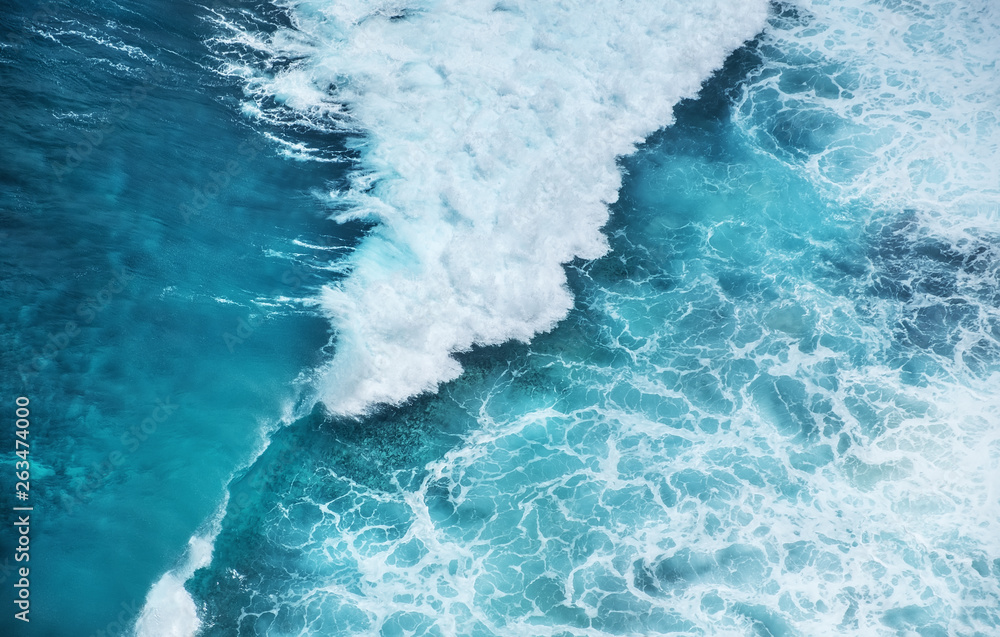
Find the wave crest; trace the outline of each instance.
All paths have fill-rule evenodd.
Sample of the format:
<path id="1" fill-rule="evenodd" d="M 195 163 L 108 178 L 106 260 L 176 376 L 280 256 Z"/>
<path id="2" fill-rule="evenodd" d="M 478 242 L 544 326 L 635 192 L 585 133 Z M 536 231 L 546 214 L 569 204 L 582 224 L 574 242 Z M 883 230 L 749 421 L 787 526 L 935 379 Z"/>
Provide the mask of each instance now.
<path id="1" fill-rule="evenodd" d="M 576 258 L 595 259 L 608 250 L 602 231 L 622 180 L 615 158 L 632 152 L 649 134 L 671 122 L 674 104 L 693 95 L 730 52 L 765 26 L 767 3 L 725 1 L 656 3 L 605 1 L 544 3 L 452 0 L 393 2 L 370 0 L 349 3 L 295 2 L 284 4 L 291 24 L 264 35 L 233 26 L 228 42 L 250 42 L 254 52 L 228 68 L 245 79 L 251 102 L 246 111 L 299 127 L 310 121 L 320 130 L 364 131 L 357 144 L 362 169 L 350 192 L 333 194 L 347 211 L 337 219 L 367 218 L 378 224 L 350 258 L 351 275 L 321 293 L 321 304 L 336 332 L 336 353 L 319 378 L 320 397 L 334 413 L 357 414 L 379 403 L 398 403 L 458 376 L 462 370 L 453 353 L 515 339 L 524 341 L 553 327 L 573 305 L 562 265 Z"/>

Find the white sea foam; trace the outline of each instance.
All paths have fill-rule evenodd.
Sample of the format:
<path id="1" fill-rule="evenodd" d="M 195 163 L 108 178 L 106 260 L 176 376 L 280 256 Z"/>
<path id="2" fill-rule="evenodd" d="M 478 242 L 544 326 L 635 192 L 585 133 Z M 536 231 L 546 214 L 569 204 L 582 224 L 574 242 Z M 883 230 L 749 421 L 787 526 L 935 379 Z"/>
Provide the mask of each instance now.
<path id="1" fill-rule="evenodd" d="M 959 2 L 872 2 L 853 0 L 826 3 L 805 1 L 787 3 L 788 10 L 764 35 L 764 45 L 782 50 L 752 77 L 735 119 L 766 147 L 808 171 L 812 178 L 839 196 L 890 207 L 907 207 L 976 215 L 977 211 L 992 210 L 994 222 L 1000 194 L 1000 129 L 997 112 L 997 48 L 1000 37 L 1000 6 L 989 0 L 963 0 Z"/>
<path id="2" fill-rule="evenodd" d="M 206 533 L 194 536 L 189 541 L 188 549 L 181 566 L 165 573 L 152 588 L 148 594 L 142 611 L 133 629 L 136 637 L 190 637 L 196 634 L 201 627 L 195 603 L 183 585 L 198 569 L 210 565 L 215 537 L 219 531 L 225 508 L 224 503 Z"/>
<path id="3" fill-rule="evenodd" d="M 323 291 L 321 305 L 336 329 L 336 354 L 319 379 L 323 400 L 334 413 L 360 413 L 376 403 L 397 403 L 459 376 L 462 367 L 451 355 L 481 345 L 522 340 L 552 328 L 573 305 L 562 266 L 575 258 L 593 259 L 607 252 L 602 229 L 622 181 L 615 158 L 630 153 L 647 135 L 671 122 L 673 105 L 695 92 L 728 53 L 763 28 L 767 3 L 722 1 L 656 3 L 612 0 L 550 3 L 484 0 L 323 2 L 285 2 L 294 29 L 279 29 L 268 37 L 236 31 L 222 38 L 228 43 L 250 42 L 273 59 L 296 60 L 275 70 L 231 63 L 228 70 L 242 77 L 255 104 L 246 111 L 278 120 L 268 102 L 276 99 L 289 122 L 363 132 L 362 166 L 350 193 L 335 193 L 345 210 L 339 219 L 368 218 L 379 224 L 350 258 L 352 273 L 346 280 Z"/>

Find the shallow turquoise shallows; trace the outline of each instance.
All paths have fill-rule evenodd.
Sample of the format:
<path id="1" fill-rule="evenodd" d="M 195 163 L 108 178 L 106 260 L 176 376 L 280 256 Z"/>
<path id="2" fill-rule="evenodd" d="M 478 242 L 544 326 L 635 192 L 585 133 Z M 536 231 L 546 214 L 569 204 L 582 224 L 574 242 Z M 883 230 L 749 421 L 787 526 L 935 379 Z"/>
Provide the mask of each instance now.
<path id="1" fill-rule="evenodd" d="M 3 3 L 0 58 L 0 263 L 0 407 L 13 448 L 15 397 L 30 398 L 30 626 L 0 603 L 0 634 L 38 636 L 433 635 L 986 636 L 1000 633 L 1000 134 L 996 60 L 1000 13 L 991 3 L 741 2 L 362 0 L 195 3 L 137 2 Z M 11 600 L 16 534 L 0 533 L 0 585 Z M 22 507 L 5 480 L 1 505 Z"/>

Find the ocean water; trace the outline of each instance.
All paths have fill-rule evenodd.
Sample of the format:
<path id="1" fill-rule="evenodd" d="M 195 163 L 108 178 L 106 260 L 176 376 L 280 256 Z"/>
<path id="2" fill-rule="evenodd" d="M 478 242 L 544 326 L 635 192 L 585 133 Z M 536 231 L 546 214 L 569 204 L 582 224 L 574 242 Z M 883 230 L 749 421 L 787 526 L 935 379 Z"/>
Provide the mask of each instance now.
<path id="1" fill-rule="evenodd" d="M 31 400 L 31 626 L 0 613 L 4 635 L 482 635 L 985 636 L 1000 633 L 1000 100 L 1000 9 L 990 2 L 742 2 L 363 0 L 156 3 L 4 3 L 2 63 L 2 395 L 12 414 L 16 395 Z M 14 555 L 15 535 L 3 533 L 0 560 Z M 2 505 L 16 506 L 12 479 Z"/>

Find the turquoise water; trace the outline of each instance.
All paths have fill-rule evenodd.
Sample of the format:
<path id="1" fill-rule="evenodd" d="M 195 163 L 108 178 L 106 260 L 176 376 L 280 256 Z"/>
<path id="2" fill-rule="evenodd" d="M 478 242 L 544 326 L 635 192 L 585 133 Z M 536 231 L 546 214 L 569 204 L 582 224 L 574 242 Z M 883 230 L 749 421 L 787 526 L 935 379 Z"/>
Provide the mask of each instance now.
<path id="1" fill-rule="evenodd" d="M 350 243 L 350 233 L 326 227 L 307 193 L 315 174 L 280 158 L 267 146 L 254 147 L 254 134 L 227 107 L 233 91 L 204 73 L 203 29 L 192 4 L 172 15 L 161 7 L 94 5 L 59 5 L 32 24 L 33 6 L 7 6 L 3 11 L 4 31 L 31 32 L 21 49 L 4 49 L 3 220 L 3 396 L 12 406 L 15 395 L 31 397 L 31 493 L 36 509 L 31 551 L 32 635 L 88 635 L 115 621 L 125 607 L 125 623 L 133 622 L 152 583 L 177 560 L 189 537 L 219 505 L 230 473 L 260 445 L 262 427 L 276 421 L 294 394 L 291 382 L 302 367 L 315 363 L 326 340 L 326 323 L 274 299 L 276 292 L 295 299 L 316 280 L 316 273 L 297 266 L 326 254 L 294 245 L 300 236 L 319 246 Z M 228 183 L 186 224 L 180 208 L 213 183 L 213 172 L 228 176 Z M 236 333 L 241 319 L 260 325 L 230 352 L 223 334 Z M 57 175 L 79 143 L 92 148 L 73 170 Z M 6 608 L 2 614 L 3 634 L 22 629 Z M 3 556 L 13 555 L 13 537 L 4 533 Z M 275 182 L 290 187 L 293 197 L 272 187 Z M 63 347 L 45 350 L 52 336 Z M 12 482 L 3 502 L 10 505 Z"/>
<path id="2" fill-rule="evenodd" d="M 783 4 L 768 9 L 719 3 L 704 11 L 631 2 L 617 7 L 413 2 L 397 7 L 359 1 L 165 7 L 151 3 L 4 7 L 3 28 L 28 39 L 4 49 L 3 338 L 5 396 L 30 395 L 32 406 L 32 627 L 1 614 L 5 634 L 48 635 L 991 635 L 1000 627 L 1000 503 L 997 499 L 1000 332 L 997 210 L 995 58 L 999 17 L 989 4 Z M 680 42 L 670 24 L 676 14 L 704 38 Z M 506 81 L 494 96 L 482 78 Z"/>

